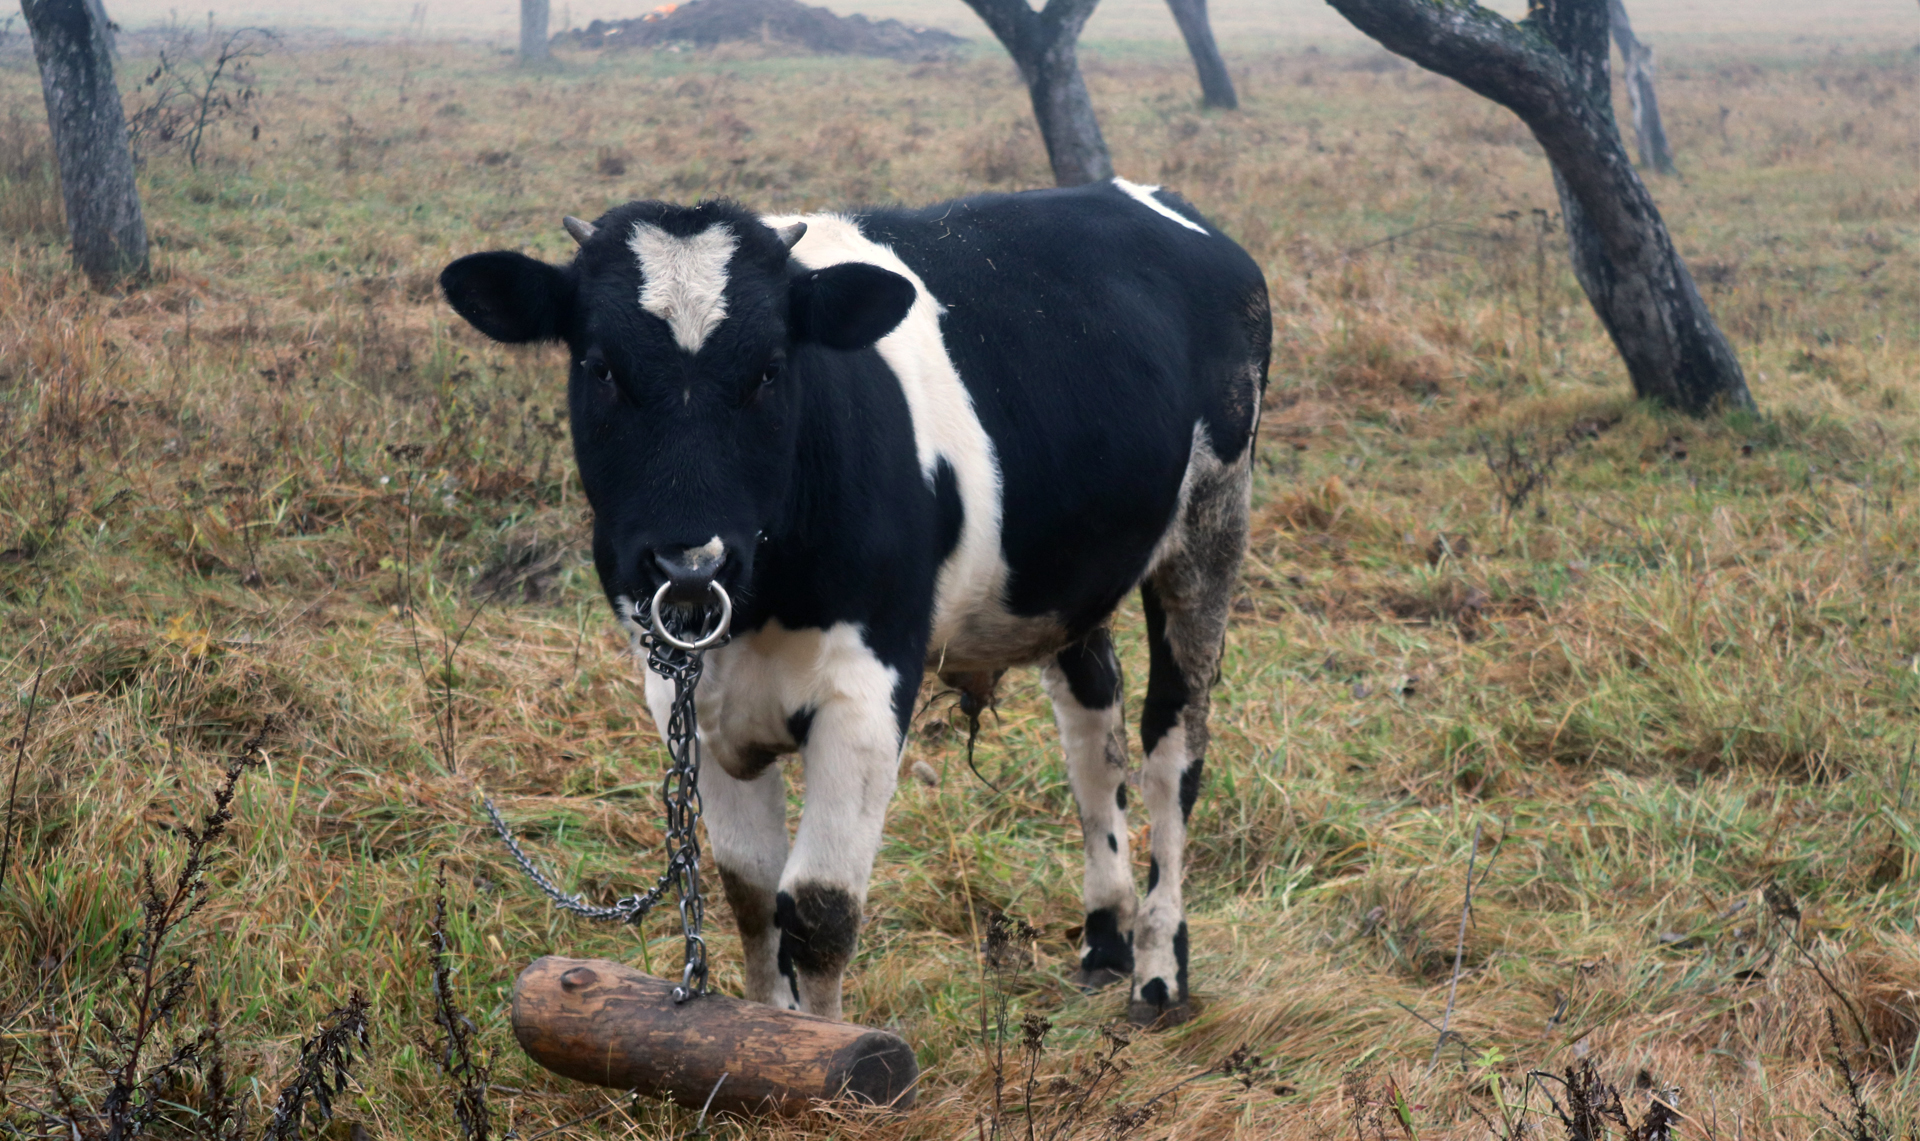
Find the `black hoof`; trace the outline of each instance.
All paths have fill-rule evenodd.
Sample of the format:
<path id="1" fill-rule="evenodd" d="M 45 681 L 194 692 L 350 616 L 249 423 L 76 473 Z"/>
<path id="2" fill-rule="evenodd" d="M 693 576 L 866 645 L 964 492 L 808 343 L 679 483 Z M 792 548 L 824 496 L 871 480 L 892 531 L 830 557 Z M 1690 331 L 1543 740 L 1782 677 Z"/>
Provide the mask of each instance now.
<path id="1" fill-rule="evenodd" d="M 1091 994 L 1119 982 L 1128 981 L 1130 974 L 1107 968 L 1102 967 L 1089 970 L 1081 969 L 1074 971 L 1073 983 L 1085 994 Z"/>
<path id="2" fill-rule="evenodd" d="M 1191 1000 L 1164 1005 L 1134 999 L 1129 1004 L 1127 1019 L 1133 1025 L 1151 1030 L 1169 1029 L 1189 1021 L 1198 1011 L 1197 1003 Z"/>

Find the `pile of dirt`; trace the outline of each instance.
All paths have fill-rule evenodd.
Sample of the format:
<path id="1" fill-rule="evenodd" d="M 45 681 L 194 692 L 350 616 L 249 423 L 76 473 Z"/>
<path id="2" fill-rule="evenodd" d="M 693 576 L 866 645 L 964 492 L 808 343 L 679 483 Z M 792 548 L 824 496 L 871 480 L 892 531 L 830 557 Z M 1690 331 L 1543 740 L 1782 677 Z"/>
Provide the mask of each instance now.
<path id="1" fill-rule="evenodd" d="M 561 34 L 554 42 L 583 49 L 621 49 L 662 46 L 680 43 L 706 48 L 725 42 L 760 42 L 834 54 L 855 54 L 917 60 L 943 57 L 966 40 L 937 29 L 910 26 L 894 19 L 870 20 L 860 13 L 842 17 L 822 7 L 811 7 L 792 0 L 691 0 L 677 5 L 669 3 L 641 17 L 614 21 L 595 20 L 585 29 Z"/>

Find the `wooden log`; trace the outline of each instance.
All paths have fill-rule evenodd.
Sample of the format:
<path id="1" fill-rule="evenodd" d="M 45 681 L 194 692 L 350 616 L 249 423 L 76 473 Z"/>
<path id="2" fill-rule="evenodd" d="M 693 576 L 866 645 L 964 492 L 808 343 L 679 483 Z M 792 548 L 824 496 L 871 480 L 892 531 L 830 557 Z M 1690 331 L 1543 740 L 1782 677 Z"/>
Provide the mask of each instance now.
<path id="1" fill-rule="evenodd" d="M 544 1067 L 569 1078 L 616 1089 L 636 1090 L 698 1110 L 705 1103 L 723 1073 L 728 1075 L 711 1102 L 714 1110 L 746 1114 L 799 1113 L 817 1100 L 840 1100 L 906 1109 L 913 1101 L 919 1068 L 911 1047 L 896 1034 L 713 994 L 675 1005 L 671 984 L 614 962 L 547 957 L 535 961 L 518 976 L 512 1007 L 513 1031 L 524 1050 Z"/>

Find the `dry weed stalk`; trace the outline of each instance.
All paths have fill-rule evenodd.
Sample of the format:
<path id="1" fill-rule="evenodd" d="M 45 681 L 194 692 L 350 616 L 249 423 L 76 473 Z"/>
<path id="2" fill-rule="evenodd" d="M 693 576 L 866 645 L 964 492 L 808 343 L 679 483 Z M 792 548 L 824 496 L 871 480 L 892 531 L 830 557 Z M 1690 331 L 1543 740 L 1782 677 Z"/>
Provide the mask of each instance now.
<path id="1" fill-rule="evenodd" d="M 1447 999 L 1428 1069 L 1429 1079 L 1437 1067 L 1443 1049 L 1449 1035 L 1449 1027 L 1464 959 L 1464 950 L 1468 931 L 1473 912 L 1474 871 L 1483 825 L 1477 821 L 1470 851 L 1465 878 L 1464 896 L 1460 919 L 1459 931 Z"/>
<path id="2" fill-rule="evenodd" d="M 323 1122 L 333 1118 L 333 1098 L 346 1091 L 356 1044 L 364 1052 L 369 1046 L 369 1005 L 358 991 L 352 992 L 347 1003 L 326 1015 L 319 1033 L 301 1043 L 300 1062 L 292 1079 L 281 1089 L 264 1136 L 267 1141 L 297 1141 L 310 1099 Z"/>
<path id="3" fill-rule="evenodd" d="M 1844 1120 L 1822 1100 L 1818 1106 L 1848 1141 L 1893 1141 L 1892 1132 L 1868 1103 L 1860 1081 L 1850 1061 L 1848 1047 L 1840 1029 L 1838 1020 L 1830 1008 L 1826 1011 L 1830 1039 L 1834 1053 L 1834 1063 L 1840 1073 L 1848 1100 L 1850 1115 Z"/>
<path id="4" fill-rule="evenodd" d="M 150 856 L 143 859 L 140 880 L 140 925 L 124 938 L 115 971 L 131 1008 L 130 1022 L 104 1012 L 98 1016 L 108 1039 L 103 1046 L 83 1045 L 82 1049 L 108 1082 L 98 1108 L 88 1108 L 67 1081 L 68 1061 L 51 1028 L 45 1040 L 50 1095 L 58 1112 L 40 1114 L 59 1121 L 78 1141 L 131 1141 L 148 1133 L 169 1107 L 169 1091 L 192 1071 L 226 1074 L 217 1008 L 211 1011 L 208 1023 L 193 1035 L 173 1033 L 158 1061 L 152 1055 L 169 1029 L 177 1025 L 200 964 L 192 955 L 169 960 L 169 940 L 207 905 L 211 890 L 206 877 L 220 855 L 217 847 L 233 818 L 232 805 L 244 773 L 265 763 L 261 752 L 275 725 L 270 717 L 228 762 L 211 811 L 205 814 L 200 827 L 179 826 L 187 848 L 179 871 L 163 887 Z M 224 1088 L 214 1098 L 222 1127 L 233 1118 L 229 1096 Z"/>
<path id="5" fill-rule="evenodd" d="M 451 943 L 446 927 L 445 863 L 437 871 L 432 926 L 429 937 L 435 1017 L 441 1036 L 439 1043 L 422 1043 L 451 1083 L 453 1115 L 462 1136 L 468 1141 L 487 1141 L 492 1134 L 492 1121 L 487 1096 L 491 1065 L 481 1057 L 473 1041 L 478 1029 L 459 1009 L 452 992 L 451 981 L 454 971 L 449 958 Z"/>
<path id="6" fill-rule="evenodd" d="M 137 157 L 144 161 L 144 150 L 177 144 L 184 150 L 191 169 L 198 170 L 207 133 L 227 119 L 249 115 L 258 94 L 257 77 L 246 70 L 248 62 L 260 59 L 276 37 L 264 28 L 244 27 L 228 33 L 218 41 L 211 13 L 203 36 L 177 28 L 168 44 L 161 49 L 156 66 L 144 81 L 145 95 L 128 116 L 129 139 Z M 256 139 L 260 131 L 256 123 L 253 133 Z"/>
<path id="7" fill-rule="evenodd" d="M 1647 1091 L 1648 1109 L 1637 1123 L 1624 1106 L 1619 1089 L 1604 1080 L 1592 1061 L 1586 1058 L 1576 1067 L 1568 1067 L 1561 1075 L 1532 1070 L 1528 1076 L 1558 1083 L 1563 1087 L 1568 1102 L 1564 1108 L 1550 1093 L 1546 1094 L 1570 1141 L 1607 1141 L 1611 1134 L 1610 1126 L 1617 1125 L 1624 1131 L 1622 1141 L 1672 1141 L 1676 1125 L 1684 1119 L 1671 1102 L 1676 1091 L 1660 1090 L 1644 1069 L 1636 1078 L 1636 1086 Z"/>
<path id="8" fill-rule="evenodd" d="M 34 677 L 26 703 L 21 731 L 17 739 L 15 754 L 8 787 L 4 832 L 0 834 L 0 889 L 4 891 L 14 843 L 14 822 L 19 774 L 29 747 L 40 688 L 44 673 L 44 651 L 36 661 Z"/>

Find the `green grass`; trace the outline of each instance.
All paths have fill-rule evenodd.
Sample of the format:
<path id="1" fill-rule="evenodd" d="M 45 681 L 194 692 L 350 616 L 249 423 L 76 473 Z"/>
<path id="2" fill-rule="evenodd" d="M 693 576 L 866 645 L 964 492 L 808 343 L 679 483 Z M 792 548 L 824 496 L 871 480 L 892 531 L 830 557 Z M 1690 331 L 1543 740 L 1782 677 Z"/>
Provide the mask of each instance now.
<path id="1" fill-rule="evenodd" d="M 1798 1138 L 1836 1132 L 1818 1108 L 1845 1102 L 1827 1034 L 1831 979 L 1870 1031 L 1851 1059 L 1895 1136 L 1920 1125 L 1920 806 L 1916 465 L 1920 290 L 1910 61 L 1778 44 L 1749 60 L 1700 48 L 1663 57 L 1663 98 L 1685 178 L 1653 189 L 1747 367 L 1762 416 L 1691 422 L 1631 404 L 1624 375 L 1533 209 L 1556 209 L 1543 160 L 1512 117 L 1438 80 L 1357 54 L 1249 57 L 1240 115 L 1203 115 L 1179 59 L 1096 59 L 1088 76 L 1123 173 L 1180 188 L 1266 266 L 1276 307 L 1276 363 L 1258 457 L 1254 539 L 1228 650 L 1188 880 L 1201 1019 L 1128 1045 L 1127 1106 L 1250 1044 L 1277 1068 L 1252 1094 L 1215 1079 L 1165 1101 L 1140 1137 L 1367 1137 L 1384 1088 L 1405 1092 L 1420 1137 L 1478 1137 L 1516 1105 L 1548 1113 L 1535 1070 L 1594 1060 L 1609 1081 L 1678 1089 L 1689 1135 Z M 9 1125 L 32 1133 L 55 1055 L 83 1093 L 97 1086 L 83 1056 L 126 997 L 109 981 L 143 857 L 168 869 L 235 747 L 273 717 L 266 768 L 245 778 L 210 904 L 175 943 L 201 963 L 190 1014 L 218 999 L 237 1067 L 266 1106 L 321 1017 L 358 989 L 374 1004 L 373 1046 L 339 1112 L 380 1138 L 454 1135 L 436 1064 L 425 939 L 436 868 L 446 866 L 458 997 L 495 1061 L 493 1104 L 525 1137 L 595 1108 L 601 1095 L 539 1072 L 514 1047 L 503 1002 L 518 968 L 548 951 L 671 967 L 677 936 L 665 918 L 625 932 L 560 919 L 519 878 L 476 811 L 484 787 L 567 881 L 603 897 L 638 889 L 657 872 L 659 746 L 584 555 L 585 507 L 569 466 L 555 354 L 486 345 L 435 300 L 432 275 L 453 255 L 498 246 L 566 256 L 558 218 L 634 197 L 730 193 L 770 212 L 1039 184 L 1046 166 L 1011 68 L 989 52 L 943 65 L 700 54 L 576 60 L 533 78 L 468 47 L 357 46 L 284 52 L 261 63 L 260 140 L 234 122 L 198 172 L 162 149 L 142 174 L 158 280 L 128 296 L 94 297 L 64 264 L 50 182 L 14 162 L 0 255 L 0 616 L 14 736 L 36 668 L 46 670 L 17 796 L 16 855 L 0 900 L 0 1056 Z M 907 1119 L 713 1125 L 720 1135 L 969 1137 L 992 1094 L 978 1033 L 990 992 L 1056 1023 L 1043 1076 L 1091 1056 L 1122 1000 L 1066 985 L 1078 900 L 1077 824 L 1038 680 L 1013 674 L 975 758 L 1004 793 L 973 780 L 942 701 L 921 716 L 903 762 L 932 765 L 938 785 L 902 780 L 849 987 L 848 1015 L 907 1035 L 928 1072 L 920 1107 Z M 435 749 L 433 673 L 486 583 L 536 572 L 478 618 L 452 669 L 458 771 Z M 1041 930 L 1033 970 L 982 978 L 980 908 L 1003 908 Z M 1509 511 L 1487 458 L 1544 456 L 1572 434 L 1545 488 Z M 1431 1073 L 1475 829 L 1477 887 L 1447 1048 Z M 691 1117 L 652 1106 L 578 1132 L 675 1137 Z M 30 74 L 0 73 L 0 95 L 32 125 L 40 97 Z M 1135 702 L 1145 665 L 1134 606 L 1118 622 Z M 736 944 L 717 918 L 717 980 L 738 987 Z M 4 141 L 27 161 L 43 143 L 19 124 Z M 1794 922 L 1761 899 L 1770 884 L 1799 900 Z"/>

